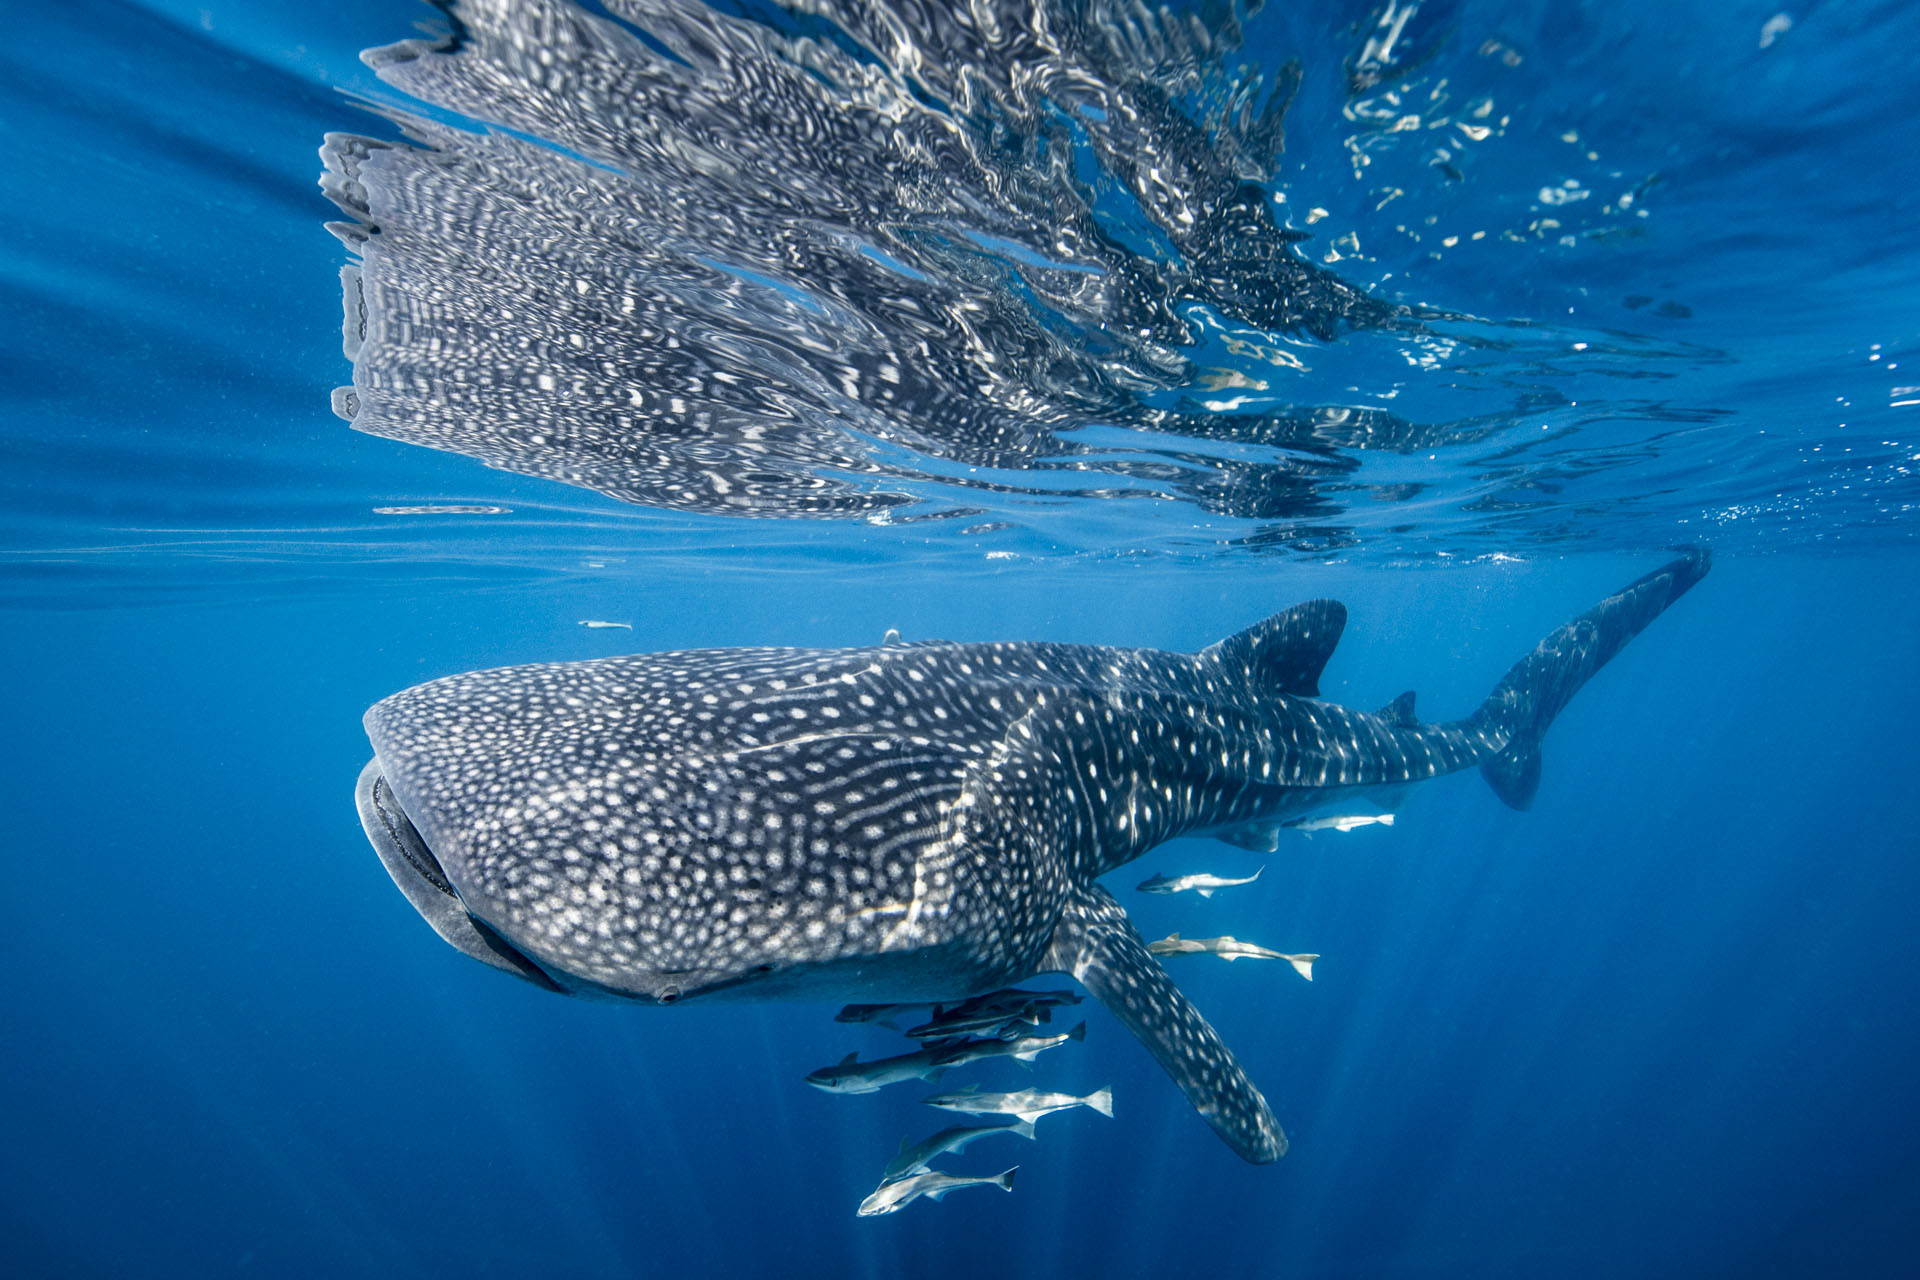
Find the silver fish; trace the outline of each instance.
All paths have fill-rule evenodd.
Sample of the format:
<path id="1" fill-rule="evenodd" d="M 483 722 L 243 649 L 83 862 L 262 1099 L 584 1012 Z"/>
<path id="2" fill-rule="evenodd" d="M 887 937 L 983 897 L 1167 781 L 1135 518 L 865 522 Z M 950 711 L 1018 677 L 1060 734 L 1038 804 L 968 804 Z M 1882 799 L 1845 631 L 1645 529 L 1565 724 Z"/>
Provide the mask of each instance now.
<path id="1" fill-rule="evenodd" d="M 1000 1134 L 1012 1134 L 1030 1140 L 1035 1138 L 1035 1125 L 1026 1121 L 1016 1121 L 1009 1123 L 952 1126 L 910 1146 L 908 1138 L 903 1138 L 898 1152 L 882 1171 L 882 1182 L 891 1182 L 930 1170 L 930 1161 L 946 1154 L 957 1154 L 979 1139 Z"/>
<path id="2" fill-rule="evenodd" d="M 1355 814 L 1308 817 L 1290 820 L 1280 824 L 1285 828 L 1301 832 L 1309 836 L 1315 831 L 1332 830 L 1344 833 L 1369 825 L 1393 826 L 1396 816 L 1391 813 L 1378 814 Z"/>
<path id="3" fill-rule="evenodd" d="M 873 1003 L 845 1005 L 835 1016 L 835 1022 L 859 1024 L 871 1023 L 893 1027 L 893 1020 L 911 1011 L 930 1007 L 923 1003 Z"/>
<path id="4" fill-rule="evenodd" d="M 1008 1042 L 1040 1032 L 1042 1023 L 1017 1017 L 996 1017 L 971 1020 L 965 1024 L 934 1029 L 916 1028 L 922 1034 L 909 1036 L 930 1046 L 951 1048 L 963 1041 L 976 1037 L 982 1040 Z"/>
<path id="5" fill-rule="evenodd" d="M 860 1064 L 857 1053 L 850 1053 L 837 1064 L 815 1070 L 805 1077 L 806 1083 L 830 1093 L 855 1094 L 875 1092 L 888 1085 L 919 1079 L 936 1082 L 949 1065 L 942 1061 L 943 1053 L 939 1048 L 932 1048 Z"/>
<path id="6" fill-rule="evenodd" d="M 928 1105 L 963 1113 L 986 1115 L 1012 1115 L 1030 1123 L 1047 1114 L 1077 1107 L 1086 1107 L 1108 1117 L 1113 1116 L 1111 1087 L 1105 1087 L 1083 1097 L 1069 1094 L 1032 1089 L 1009 1092 L 980 1092 L 973 1086 L 964 1091 L 930 1096 L 921 1100 Z"/>
<path id="7" fill-rule="evenodd" d="M 1148 944 L 1148 951 L 1155 956 L 1183 954 L 1215 954 L 1228 961 L 1240 958 L 1261 958 L 1286 960 L 1303 978 L 1312 981 L 1312 962 L 1319 958 L 1318 954 L 1288 954 L 1226 936 L 1196 939 L 1183 939 L 1177 932 L 1165 938 Z"/>
<path id="8" fill-rule="evenodd" d="M 858 1216 L 876 1216 L 895 1212 L 914 1200 L 923 1196 L 939 1201 L 949 1191 L 963 1187 L 993 1185 L 1010 1192 L 1017 1166 L 996 1175 L 981 1177 L 956 1176 L 934 1171 L 883 1183 L 862 1202 L 857 1211 Z"/>
<path id="9" fill-rule="evenodd" d="M 990 1011 L 969 1015 L 942 1015 L 910 1028 L 904 1033 L 908 1038 L 923 1041 L 950 1040 L 977 1035 L 1008 1039 L 1037 1030 L 1041 1023 L 1050 1019 L 1050 1012 L 1042 1008 L 1028 1011 Z"/>
<path id="10" fill-rule="evenodd" d="M 948 1049 L 941 1061 L 943 1066 L 951 1068 L 996 1057 L 1009 1057 L 1030 1064 L 1041 1052 L 1068 1042 L 1084 1040 L 1086 1023 L 1082 1022 L 1067 1032 L 1051 1036 L 1024 1035 L 1011 1040 L 985 1039 L 968 1041 Z"/>
<path id="11" fill-rule="evenodd" d="M 1172 877 L 1156 874 L 1137 886 L 1137 891 L 1154 894 L 1167 895 L 1190 891 L 1198 892 L 1203 898 L 1210 898 L 1218 889 L 1248 884 L 1257 880 L 1264 868 L 1260 868 L 1251 876 L 1240 879 L 1227 878 L 1207 873 L 1196 873 Z"/>
<path id="12" fill-rule="evenodd" d="M 1036 992 L 1011 989 L 993 992 L 971 998 L 957 1005 L 937 1010 L 932 1018 L 905 1031 L 907 1037 L 920 1040 L 953 1039 L 971 1035 L 984 1035 L 1007 1039 L 1026 1034 L 1051 1019 L 1051 1007 L 1079 1003 L 1080 997 L 1068 991 L 1048 991 Z"/>

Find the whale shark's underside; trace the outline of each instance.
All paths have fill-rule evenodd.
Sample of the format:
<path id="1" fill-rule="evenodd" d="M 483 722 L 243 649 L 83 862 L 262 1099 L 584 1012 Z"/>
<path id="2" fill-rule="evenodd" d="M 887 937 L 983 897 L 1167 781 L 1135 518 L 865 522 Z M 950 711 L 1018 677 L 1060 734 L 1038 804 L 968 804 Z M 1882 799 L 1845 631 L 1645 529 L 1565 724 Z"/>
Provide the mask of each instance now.
<path id="1" fill-rule="evenodd" d="M 1202 831 L 1253 844 L 1284 819 L 1345 798 L 1395 793 L 1411 784 L 1476 765 L 1509 806 L 1527 807 L 1539 782 L 1541 736 L 1572 695 L 1627 642 L 1708 571 L 1708 555 L 1693 551 L 1633 583 L 1550 635 L 1465 720 L 1420 723 L 1408 694 L 1374 714 L 1315 701 L 1319 677 L 1344 628 L 1345 607 L 1327 599 L 1302 604 L 1194 654 L 1047 643 L 926 643 L 837 650 L 750 648 L 678 652 L 504 668 L 444 677 L 382 699 L 364 718 L 376 754 L 359 779 L 361 821 L 397 884 L 442 937 L 464 952 L 549 989 L 654 1003 L 723 999 L 954 1000 L 1054 971 L 1071 973 L 1145 1045 L 1224 1140 L 1250 1162 L 1276 1160 L 1287 1143 L 1268 1105 L 1225 1045 L 1167 975 L 1097 878 L 1171 838 Z"/>

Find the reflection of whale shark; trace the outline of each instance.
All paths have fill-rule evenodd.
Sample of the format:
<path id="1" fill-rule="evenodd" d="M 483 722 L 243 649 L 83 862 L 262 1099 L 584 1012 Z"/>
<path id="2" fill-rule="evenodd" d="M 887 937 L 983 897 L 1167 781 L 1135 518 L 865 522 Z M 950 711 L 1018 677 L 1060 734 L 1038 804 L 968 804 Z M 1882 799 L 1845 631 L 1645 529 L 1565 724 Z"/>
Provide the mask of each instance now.
<path id="1" fill-rule="evenodd" d="M 410 40 L 366 55 L 384 81 L 432 108 L 392 115 L 417 145 L 334 134 L 323 149 L 326 192 L 349 217 L 332 228 L 359 256 L 343 273 L 346 347 L 355 375 L 334 406 L 358 428 L 653 505 L 751 515 L 864 515 L 907 504 L 932 479 L 959 490 L 1181 496 L 1232 515 L 1327 514 L 1314 488 L 1328 479 L 1351 491 L 1351 462 L 1326 456 L 1317 428 L 1359 410 L 1304 407 L 1231 417 L 1170 406 L 1197 377 L 1189 359 L 1202 321 L 1319 339 L 1388 323 L 1399 313 L 1298 254 L 1269 191 L 1294 82 L 1239 69 L 1231 6 L 1183 15 L 1122 3 L 808 3 L 804 24 L 752 21 L 685 0 L 607 0 L 596 14 L 563 0 L 463 0 L 445 41 Z M 1179 438 L 1226 438 L 1259 447 L 1253 459 L 1181 450 Z M 449 112 L 500 127 L 481 132 L 448 124 Z M 1089 427 L 1120 428 L 1098 446 L 1075 436 Z"/>
<path id="2" fill-rule="evenodd" d="M 1549 636 L 1463 721 L 1420 724 L 1407 694 L 1376 715 L 1311 701 L 1345 619 L 1335 601 L 1305 603 L 1195 654 L 1055 644 L 905 644 L 845 650 L 749 649 L 692 651 L 500 669 L 440 678 L 381 700 L 365 717 L 376 754 L 359 782 L 361 821 L 397 883 L 441 935 L 464 952 L 552 989 L 663 1003 L 695 998 L 950 1001 L 1050 971 L 1070 972 L 1145 1044 L 1223 1138 L 1253 1162 L 1278 1158 L 1286 1143 L 1266 1103 L 1225 1046 L 1152 957 L 1099 877 L 1180 834 L 1211 830 L 1229 838 L 1343 797 L 1375 795 L 1477 764 L 1505 801 L 1524 808 L 1538 785 L 1541 735 L 1595 670 L 1708 570 L 1701 552 L 1647 575 Z"/>

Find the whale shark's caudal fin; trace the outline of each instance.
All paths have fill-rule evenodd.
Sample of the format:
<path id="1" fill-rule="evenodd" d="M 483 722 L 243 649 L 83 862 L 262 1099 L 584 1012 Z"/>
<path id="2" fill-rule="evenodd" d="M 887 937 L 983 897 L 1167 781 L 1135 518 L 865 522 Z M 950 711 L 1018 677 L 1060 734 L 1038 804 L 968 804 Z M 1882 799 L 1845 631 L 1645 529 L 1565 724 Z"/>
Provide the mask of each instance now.
<path id="1" fill-rule="evenodd" d="M 1268 1105 L 1230 1051 L 1148 951 L 1118 902 L 1097 884 L 1074 889 L 1042 963 L 1043 970 L 1069 972 L 1142 1042 L 1206 1120 L 1240 1156 L 1252 1163 L 1270 1163 L 1285 1153 L 1287 1142 Z"/>
<path id="2" fill-rule="evenodd" d="M 1619 650 L 1708 572 L 1712 560 L 1706 549 L 1693 549 L 1682 557 L 1646 575 L 1547 636 L 1532 653 L 1514 665 L 1469 722 L 1474 729 L 1504 739 L 1505 747 L 1481 763 L 1482 773 L 1502 801 L 1516 810 L 1529 808 L 1540 781 L 1540 744 L 1548 727 L 1577 691 Z"/>

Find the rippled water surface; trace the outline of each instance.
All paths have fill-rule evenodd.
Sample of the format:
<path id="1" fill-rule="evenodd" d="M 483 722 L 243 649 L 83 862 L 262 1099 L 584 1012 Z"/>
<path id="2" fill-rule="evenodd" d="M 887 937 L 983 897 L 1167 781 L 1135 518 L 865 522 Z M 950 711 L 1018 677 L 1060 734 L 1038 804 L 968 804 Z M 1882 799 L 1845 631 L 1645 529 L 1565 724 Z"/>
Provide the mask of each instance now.
<path id="1" fill-rule="evenodd" d="M 170 5 L 46 10 L 10 55 L 8 146 L 38 195 L 16 212 L 6 280 L 29 324 L 11 346 L 8 541 L 14 576 L 132 572 L 147 551 L 318 567 L 391 555 L 550 567 L 558 549 L 632 539 L 692 549 L 735 540 L 808 544 L 821 535 L 685 519 L 714 512 L 927 527 L 833 541 L 940 554 L 1284 551 L 1401 559 L 1707 540 L 1737 550 L 1904 545 L 1912 528 L 1915 400 L 1913 203 L 1891 172 L 1915 135 L 1905 77 L 1875 72 L 1914 24 L 1902 5 L 1773 17 L 1703 6 L 1683 40 L 1623 9 L 1455 4 L 1149 9 L 1117 5 L 721 7 L 639 0 L 586 9 L 553 0 L 414 12 L 404 4 L 331 7 L 324 18 Z M 327 132 L 325 191 L 340 207 L 347 363 L 325 355 L 331 273 L 306 146 Z M 323 409 L 366 433 L 464 455 L 507 473 L 343 435 Z"/>
<path id="2" fill-rule="evenodd" d="M 0 57 L 0 149 L 11 197 L 0 252 L 0 662 L 11 677 L 0 752 L 9 912 L 0 1013 L 0 1270 L 9 1275 L 1419 1276 L 1905 1274 L 1919 1186 L 1912 832 L 1920 442 L 1920 94 L 1910 70 L 1920 7 L 1903 3 L 973 2 L 79 0 L 8 7 Z M 970 1189 L 875 1222 L 851 1216 L 900 1139 L 938 1128 L 911 1090 L 832 1098 L 799 1083 L 810 1068 L 902 1046 L 810 1004 L 642 1010 L 525 990 L 439 943 L 387 880 L 354 817 L 366 706 L 424 678 L 498 665 L 705 646 L 1025 639 L 1198 649 L 1301 599 L 1338 597 L 1351 617 L 1321 694 L 1366 709 L 1417 688 L 1422 715 L 1465 715 L 1536 640 L 1685 543 L 1711 546 L 1716 569 L 1572 702 L 1550 739 L 1534 811 L 1510 813 L 1472 775 L 1418 792 L 1387 826 L 1298 838 L 1267 856 L 1181 839 L 1111 878 L 1144 933 L 1236 936 L 1317 959 L 1311 984 L 1280 966 L 1168 960 L 1268 1096 L 1294 1147 L 1270 1168 L 1237 1162 L 1108 1016 L 1034 1068 L 982 1064 L 982 1087 L 1114 1088 L 1115 1114 L 1043 1120 L 1040 1142 L 984 1141 L 954 1168 L 1022 1167 L 1014 1194 Z M 1261 878 L 1207 903 L 1131 893 L 1152 872 L 1250 875 Z"/>

